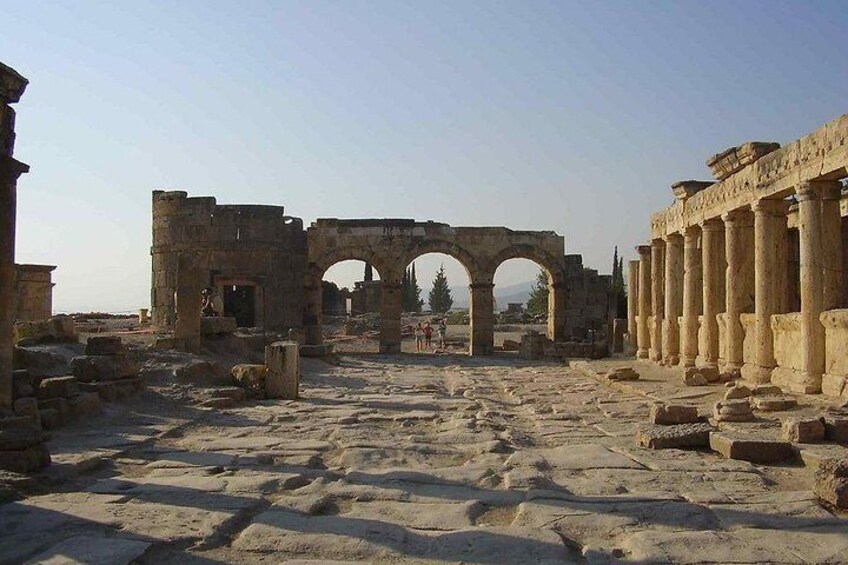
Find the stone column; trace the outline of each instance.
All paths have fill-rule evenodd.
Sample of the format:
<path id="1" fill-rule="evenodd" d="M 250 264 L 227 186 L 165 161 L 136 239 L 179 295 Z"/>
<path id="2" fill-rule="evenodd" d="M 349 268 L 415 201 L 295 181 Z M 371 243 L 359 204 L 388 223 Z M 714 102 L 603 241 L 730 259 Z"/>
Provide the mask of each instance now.
<path id="1" fill-rule="evenodd" d="M 778 276 L 785 271 L 785 253 L 786 247 L 782 241 L 786 239 L 788 202 L 784 200 L 774 200 L 765 199 L 755 202 L 752 207 L 754 214 L 755 294 L 756 368 L 748 374 L 743 365 L 743 376 L 748 380 L 759 383 L 768 383 L 771 379 L 771 374 L 776 364 L 774 353 L 774 339 L 771 323 L 771 316 L 782 312 L 782 306 L 787 292 L 786 285 L 786 276 Z"/>
<path id="2" fill-rule="evenodd" d="M 684 231 L 684 276 L 683 299 L 683 316 L 681 338 L 681 365 L 685 367 L 691 367 L 695 366 L 698 354 L 698 333 L 703 291 L 701 271 L 701 251 L 699 247 L 700 230 L 699 226 L 689 226 Z"/>
<path id="3" fill-rule="evenodd" d="M 639 260 L 629 260 L 628 283 L 628 294 L 627 298 L 628 310 L 628 324 L 627 328 L 628 338 L 628 353 L 633 354 L 636 352 L 637 340 L 638 294 Z"/>
<path id="4" fill-rule="evenodd" d="M 725 287 L 727 322 L 725 337 L 725 371 L 740 371 L 744 363 L 743 353 L 744 331 L 740 318 L 742 313 L 752 312 L 754 308 L 754 248 L 753 215 L 749 210 L 739 209 L 722 215 L 725 227 L 725 250 L 727 263 L 725 281 Z"/>
<path id="5" fill-rule="evenodd" d="M 842 291 L 842 278 L 843 274 L 842 247 L 841 216 L 840 211 L 841 183 L 837 181 L 818 183 L 821 187 L 822 233 L 823 253 L 822 257 L 823 279 L 823 311 L 845 307 Z"/>
<path id="6" fill-rule="evenodd" d="M 670 366 L 679 364 L 680 359 L 680 337 L 679 318 L 682 314 L 683 306 L 683 278 L 684 274 L 683 261 L 683 239 L 680 234 L 670 234 L 664 238 L 665 242 L 665 270 L 664 274 L 665 292 L 664 317 L 662 329 L 662 339 L 663 363 Z"/>
<path id="7" fill-rule="evenodd" d="M 700 365 L 707 367 L 718 367 L 719 347 L 718 325 L 716 316 L 723 311 L 725 302 L 725 285 L 724 281 L 725 265 L 724 224 L 719 218 L 704 221 L 701 226 L 702 236 L 703 308 L 703 350 L 699 350 Z"/>
<path id="8" fill-rule="evenodd" d="M 13 333 L 15 310 L 16 267 L 15 263 L 16 211 L 16 199 L 17 181 L 20 175 L 28 171 L 30 167 L 13 159 L 15 135 L 15 113 L 10 104 L 18 102 L 28 84 L 27 80 L 12 69 L 0 63 L 0 419 L 3 411 L 10 411 L 14 400 L 12 375 L 13 367 Z"/>
<path id="9" fill-rule="evenodd" d="M 548 336 L 553 342 L 565 341 L 567 337 L 565 333 L 566 323 L 566 303 L 565 282 L 555 282 L 548 285 Z"/>
<path id="10" fill-rule="evenodd" d="M 470 290 L 470 312 L 471 334 L 470 354 L 473 356 L 490 355 L 494 352 L 494 313 L 493 284 L 488 282 L 482 283 L 473 283 L 469 286 Z"/>
<path id="11" fill-rule="evenodd" d="M 381 318 L 380 353 L 401 353 L 401 325 L 402 303 L 402 286 L 399 282 L 386 280 L 382 280 L 381 305 Z"/>
<path id="12" fill-rule="evenodd" d="M 201 345 L 201 316 L 202 292 L 205 280 L 199 267 L 197 255 L 193 253 L 180 253 L 178 257 L 177 284 L 175 297 L 177 316 L 174 332 L 174 337 L 184 343 L 186 351 L 193 352 L 199 352 Z"/>
<path id="13" fill-rule="evenodd" d="M 651 246 L 644 245 L 635 247 L 640 256 L 639 263 L 639 282 L 638 289 L 639 311 L 637 325 L 637 357 L 643 359 L 648 358 L 651 345 L 651 340 L 649 330 L 649 319 L 651 311 Z"/>
<path id="14" fill-rule="evenodd" d="M 651 242 L 651 285 L 652 295 L 651 344 L 649 358 L 654 361 L 661 362 L 663 358 L 663 348 L 662 327 L 665 305 L 664 260 L 665 246 L 661 238 Z"/>
<path id="15" fill-rule="evenodd" d="M 817 182 L 809 181 L 801 184 L 797 192 L 799 215 L 800 267 L 801 315 L 802 378 L 797 382 L 790 383 L 789 387 L 793 392 L 814 393 L 821 393 L 821 380 L 824 369 L 824 329 L 820 321 L 820 315 L 824 309 L 824 256 L 831 254 L 823 249 L 823 196 L 835 190 L 835 183 L 831 181 Z M 839 246 L 835 242 L 827 241 L 827 245 Z M 832 213 L 832 206 L 828 204 L 827 209 Z"/>

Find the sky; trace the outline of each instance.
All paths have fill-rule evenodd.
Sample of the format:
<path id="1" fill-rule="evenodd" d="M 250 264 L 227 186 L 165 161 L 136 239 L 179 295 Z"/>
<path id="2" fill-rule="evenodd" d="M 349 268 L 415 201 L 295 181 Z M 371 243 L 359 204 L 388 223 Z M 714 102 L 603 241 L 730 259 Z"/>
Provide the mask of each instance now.
<path id="1" fill-rule="evenodd" d="M 710 179 L 706 157 L 749 140 L 790 142 L 848 111 L 848 8 L 844 2 L 720 1 L 451 1 L 167 1 L 53 2 L 0 0 L 0 60 L 28 77 L 31 83 L 18 107 L 16 157 L 33 167 L 19 182 L 17 262 L 56 264 L 54 306 L 57 311 L 137 309 L 149 305 L 152 189 L 182 189 L 196 196 L 215 195 L 220 203 L 279 204 L 308 223 L 320 217 L 400 217 L 451 223 L 555 231 L 565 237 L 565 253 L 582 253 L 586 265 L 609 273 L 614 245 L 633 259 L 633 246 L 648 239 L 650 214 L 672 203 L 671 184 L 680 179 Z M 521 261 L 498 270 L 497 285 L 533 280 L 536 267 Z M 462 268 L 446 259 L 450 284 L 462 284 Z M 362 271 L 353 267 L 337 275 L 337 283 L 350 284 Z M 418 266 L 419 280 L 431 278 L 439 259 Z"/>

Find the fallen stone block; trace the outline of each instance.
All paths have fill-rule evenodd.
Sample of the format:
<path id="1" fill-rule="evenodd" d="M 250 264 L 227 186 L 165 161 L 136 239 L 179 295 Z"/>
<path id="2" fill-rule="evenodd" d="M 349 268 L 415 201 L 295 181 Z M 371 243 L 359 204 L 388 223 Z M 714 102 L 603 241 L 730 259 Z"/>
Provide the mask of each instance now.
<path id="1" fill-rule="evenodd" d="M 708 385 L 707 379 L 700 372 L 696 372 L 690 373 L 688 372 L 684 374 L 683 383 L 687 386 L 704 386 Z"/>
<path id="2" fill-rule="evenodd" d="M 706 422 L 671 425 L 659 425 L 642 428 L 637 433 L 637 441 L 640 446 L 652 449 L 661 449 L 676 448 L 680 449 L 704 447 L 708 446 L 710 433 L 714 428 Z"/>
<path id="3" fill-rule="evenodd" d="M 745 385 L 736 384 L 727 390 L 724 396 L 725 400 L 730 400 L 747 398 L 753 396 L 753 391 Z"/>
<path id="4" fill-rule="evenodd" d="M 843 510 L 848 509 L 848 460 L 842 459 L 825 459 L 820 465 L 814 476 L 813 492 L 822 501 L 838 509 Z"/>
<path id="5" fill-rule="evenodd" d="M 716 381 L 720 383 L 731 383 L 736 381 L 741 378 L 741 371 L 727 371 L 718 374 Z"/>
<path id="6" fill-rule="evenodd" d="M 53 399 L 39 400 L 38 403 L 39 409 L 42 413 L 46 410 L 54 410 L 59 414 L 59 419 L 62 424 L 70 420 L 71 414 L 69 405 L 66 398 L 51 398 Z"/>
<path id="7" fill-rule="evenodd" d="M 32 420 L 35 425 L 39 427 L 41 426 L 39 415 L 38 403 L 35 397 L 25 397 L 23 398 L 18 398 L 13 405 L 13 411 L 17 416 L 28 417 Z"/>
<path id="8" fill-rule="evenodd" d="M 784 421 L 782 425 L 783 436 L 788 441 L 795 443 L 814 443 L 823 441 L 825 437 L 825 426 L 823 422 L 820 418 L 810 419 L 803 419 L 791 418 Z"/>
<path id="9" fill-rule="evenodd" d="M 696 406 L 666 404 L 656 403 L 651 406 L 649 416 L 649 421 L 654 424 L 663 425 L 669 425 L 695 423 L 699 421 L 698 414 L 698 410 Z"/>
<path id="10" fill-rule="evenodd" d="M 686 367 L 683 371 L 684 382 L 686 382 L 687 377 L 691 377 L 692 375 L 699 374 L 709 383 L 716 382 L 719 380 L 719 373 L 717 368 L 713 367 Z"/>
<path id="11" fill-rule="evenodd" d="M 51 408 L 39 408 L 39 416 L 41 427 L 46 430 L 52 430 L 57 429 L 63 425 L 63 421 L 58 410 Z"/>
<path id="12" fill-rule="evenodd" d="M 733 400 L 726 400 L 717 402 L 714 406 L 713 415 L 716 421 L 744 422 L 747 421 L 753 421 L 755 418 L 748 399 L 735 399 Z"/>
<path id="13" fill-rule="evenodd" d="M 42 430 L 27 421 L 27 425 L 21 425 L 17 422 L 12 426 L 5 426 L 5 420 L 0 420 L 0 425 L 4 425 L 0 429 L 0 451 L 11 451 L 22 450 L 41 443 L 45 440 Z"/>
<path id="14" fill-rule="evenodd" d="M 781 396 L 756 396 L 751 399 L 753 408 L 765 412 L 784 411 L 796 406 L 797 402 L 794 398 Z"/>
<path id="15" fill-rule="evenodd" d="M 606 374 L 606 379 L 610 381 L 634 381 L 640 378 L 640 374 L 631 367 L 618 367 L 609 370 Z"/>
<path id="16" fill-rule="evenodd" d="M 80 381 L 86 382 L 97 381 L 110 381 L 132 376 L 138 373 L 139 369 L 138 364 L 134 362 L 124 355 L 110 356 L 92 356 L 87 355 L 74 357 L 71 361 L 71 368 L 74 376 Z"/>
<path id="17" fill-rule="evenodd" d="M 18 398 L 34 396 L 35 394 L 35 388 L 33 384 L 33 378 L 27 369 L 17 369 L 12 372 L 13 386 L 13 397 Z"/>
<path id="18" fill-rule="evenodd" d="M 49 466 L 51 461 L 49 451 L 47 447 L 44 443 L 40 443 L 18 450 L 0 450 L 0 469 L 20 473 L 29 473 L 43 468 Z"/>
<path id="19" fill-rule="evenodd" d="M 115 396 L 117 401 L 125 400 L 142 391 L 144 387 L 144 380 L 140 377 L 133 377 L 131 378 L 126 378 L 113 381 L 115 388 Z"/>
<path id="20" fill-rule="evenodd" d="M 125 354 L 126 351 L 119 336 L 94 336 L 87 339 L 85 350 L 85 354 L 97 356 L 112 356 Z"/>
<path id="21" fill-rule="evenodd" d="M 503 351 L 520 351 L 520 342 L 515 340 L 505 339 L 503 342 Z"/>
<path id="22" fill-rule="evenodd" d="M 97 393 L 102 402 L 114 402 L 117 398 L 117 387 L 114 381 L 104 381 L 98 382 L 87 382 L 79 383 L 80 391 Z"/>
<path id="23" fill-rule="evenodd" d="M 200 406 L 212 408 L 221 409 L 232 408 L 238 405 L 238 401 L 232 398 L 228 397 L 212 397 L 214 398 L 207 399 L 201 402 Z"/>
<path id="24" fill-rule="evenodd" d="M 726 458 L 748 461 L 754 463 L 765 464 L 776 463 L 786 461 L 794 457 L 794 453 L 791 443 L 780 440 L 745 438 L 735 437 L 722 432 L 710 432 L 709 447 Z"/>
<path id="25" fill-rule="evenodd" d="M 72 376 L 66 376 L 62 377 L 54 377 L 42 379 L 39 385 L 38 394 L 38 399 L 65 398 L 72 397 L 78 393 L 78 382 L 76 378 Z"/>
<path id="26" fill-rule="evenodd" d="M 68 399 L 68 403 L 71 415 L 76 418 L 96 415 L 100 413 L 101 409 L 100 397 L 97 393 L 91 392 L 82 392 L 77 395 Z"/>
<path id="27" fill-rule="evenodd" d="M 304 357 L 322 357 L 330 355 L 335 345 L 331 343 L 324 343 L 317 345 L 299 345 L 300 355 Z"/>
<path id="28" fill-rule="evenodd" d="M 35 343 L 51 343 L 76 342 L 77 340 L 73 319 L 67 316 L 57 316 L 46 320 L 20 321 L 16 322 L 14 326 L 13 341 L 17 344 L 22 342 Z"/>
<path id="29" fill-rule="evenodd" d="M 220 387 L 211 390 L 210 392 L 213 397 L 224 398 L 230 398 L 237 402 L 243 402 L 246 398 L 246 393 L 244 389 L 239 387 Z"/>
<path id="30" fill-rule="evenodd" d="M 266 367 L 265 382 L 265 393 L 268 398 L 278 398 L 292 400 L 298 398 L 300 374 L 299 349 L 298 344 L 294 342 L 277 342 L 265 347 L 265 363 Z"/>
<path id="31" fill-rule="evenodd" d="M 784 394 L 782 389 L 778 386 L 769 384 L 758 384 L 753 389 L 753 394 L 756 396 L 780 396 Z"/>
<path id="32" fill-rule="evenodd" d="M 826 412 L 823 417 L 825 429 L 825 436 L 827 440 L 842 444 L 848 444 L 848 417 L 833 413 Z"/>
<path id="33" fill-rule="evenodd" d="M 265 365 L 253 364 L 240 364 L 232 367 L 231 373 L 234 383 L 245 390 L 250 397 L 260 399 L 265 398 L 265 379 L 266 369 Z"/>

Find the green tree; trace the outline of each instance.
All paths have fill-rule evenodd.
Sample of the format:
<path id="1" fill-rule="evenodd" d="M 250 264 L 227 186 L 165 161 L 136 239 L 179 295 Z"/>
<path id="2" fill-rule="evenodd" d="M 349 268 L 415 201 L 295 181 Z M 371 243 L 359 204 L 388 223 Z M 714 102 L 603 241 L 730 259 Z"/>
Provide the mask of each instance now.
<path id="1" fill-rule="evenodd" d="M 424 302 L 421 296 L 422 289 L 418 286 L 417 280 L 415 264 L 412 264 L 410 279 L 411 295 L 411 301 L 412 311 L 416 312 L 420 312 Z"/>
<path id="2" fill-rule="evenodd" d="M 444 265 L 442 264 L 433 281 L 433 287 L 430 292 L 428 298 L 431 311 L 435 313 L 445 313 L 453 306 L 453 300 L 444 269 Z"/>
<path id="3" fill-rule="evenodd" d="M 548 313 L 548 275 L 544 269 L 540 269 L 535 282 L 531 288 L 530 297 L 527 303 L 527 312 L 532 316 L 544 315 Z"/>

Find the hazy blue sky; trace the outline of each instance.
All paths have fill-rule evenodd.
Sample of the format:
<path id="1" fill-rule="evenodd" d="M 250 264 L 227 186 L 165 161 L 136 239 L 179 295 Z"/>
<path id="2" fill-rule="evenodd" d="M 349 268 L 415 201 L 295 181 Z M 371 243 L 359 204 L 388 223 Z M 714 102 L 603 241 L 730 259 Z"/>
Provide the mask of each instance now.
<path id="1" fill-rule="evenodd" d="M 0 60 L 29 77 L 31 84 L 18 110 L 18 158 L 33 165 L 19 185 L 18 262 L 57 263 L 56 309 L 136 309 L 149 303 L 150 191 L 155 188 L 188 190 L 192 195 L 215 195 L 221 203 L 279 203 L 308 223 L 319 217 L 411 217 L 467 225 L 504 225 L 518 229 L 551 229 L 565 236 L 567 253 L 582 253 L 586 264 L 608 273 L 614 244 L 633 256 L 632 246 L 648 238 L 648 214 L 671 203 L 670 183 L 683 178 L 709 178 L 704 159 L 721 149 L 753 139 L 789 142 L 848 111 L 848 3 L 839 2 L 633 2 L 444 2 L 216 2 L 169 1 L 49 2 L 0 0 Z M 532 268 L 499 271 L 498 283 L 532 279 Z M 463 273 L 451 266 L 451 284 L 462 284 Z"/>

